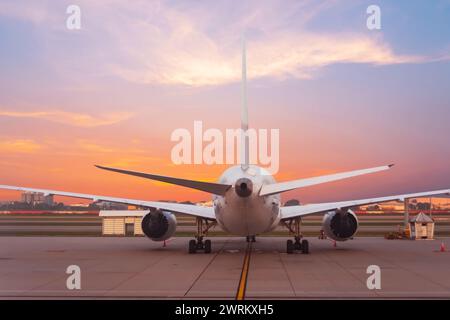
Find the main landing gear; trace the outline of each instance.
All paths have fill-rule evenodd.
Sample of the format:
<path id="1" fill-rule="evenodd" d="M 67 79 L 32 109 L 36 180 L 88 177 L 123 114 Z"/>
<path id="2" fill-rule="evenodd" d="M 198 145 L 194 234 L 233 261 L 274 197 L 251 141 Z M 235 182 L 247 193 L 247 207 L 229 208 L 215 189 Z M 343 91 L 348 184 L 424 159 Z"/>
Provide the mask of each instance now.
<path id="1" fill-rule="evenodd" d="M 308 240 L 304 239 L 302 240 L 303 236 L 300 231 L 300 228 L 301 218 L 295 218 L 284 222 L 285 225 L 288 229 L 291 234 L 295 234 L 294 241 L 290 239 L 288 241 L 287 239 L 286 251 L 289 255 L 290 254 L 294 253 L 294 251 L 301 251 L 303 255 L 304 254 L 308 254 L 309 252 L 309 244 Z"/>
<path id="2" fill-rule="evenodd" d="M 212 227 L 216 225 L 216 222 L 201 218 L 198 217 L 196 220 L 197 228 L 197 232 L 194 239 L 189 241 L 189 248 L 188 250 L 189 254 L 195 253 L 199 250 L 203 250 L 205 254 L 206 253 L 211 253 L 211 240 L 204 240 L 204 238 L 207 234 L 208 230 Z"/>
<path id="3" fill-rule="evenodd" d="M 296 237 L 295 237 L 294 241 L 292 240 L 287 240 L 287 248 L 286 252 L 289 254 L 295 253 L 293 252 L 296 250 L 301 251 L 303 255 L 304 254 L 308 254 L 309 252 L 309 244 L 308 240 L 305 239 L 301 240 L 300 238 Z"/>

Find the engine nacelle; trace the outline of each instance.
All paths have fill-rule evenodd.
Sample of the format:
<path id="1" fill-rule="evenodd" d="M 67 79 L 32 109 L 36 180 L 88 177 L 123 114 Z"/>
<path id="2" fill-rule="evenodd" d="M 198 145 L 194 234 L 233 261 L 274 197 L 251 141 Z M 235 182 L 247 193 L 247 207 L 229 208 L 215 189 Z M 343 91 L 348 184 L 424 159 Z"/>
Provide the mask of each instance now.
<path id="1" fill-rule="evenodd" d="M 324 215 L 323 222 L 323 228 L 326 235 L 332 239 L 338 241 L 344 241 L 350 239 L 356 232 L 358 228 L 358 220 L 355 214 L 352 210 L 348 209 L 349 210 L 331 211 Z"/>
<path id="2" fill-rule="evenodd" d="M 176 218 L 172 213 L 166 211 L 156 210 L 145 215 L 142 220 L 141 225 L 143 232 L 146 236 L 154 241 L 163 241 L 169 239 L 175 232 L 177 223 Z"/>

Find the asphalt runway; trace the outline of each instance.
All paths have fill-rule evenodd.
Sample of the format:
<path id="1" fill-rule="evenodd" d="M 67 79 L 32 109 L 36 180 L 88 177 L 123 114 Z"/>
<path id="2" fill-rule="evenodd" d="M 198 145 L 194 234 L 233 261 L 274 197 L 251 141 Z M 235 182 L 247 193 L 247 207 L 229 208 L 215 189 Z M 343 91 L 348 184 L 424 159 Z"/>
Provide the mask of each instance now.
<path id="1" fill-rule="evenodd" d="M 306 255 L 299 253 L 289 255 L 285 253 L 286 238 L 276 237 L 259 237 L 248 253 L 248 266 L 244 284 L 242 278 L 247 244 L 242 238 L 228 237 L 213 237 L 213 252 L 209 254 L 200 253 L 188 255 L 187 248 L 188 237 L 178 237 L 168 242 L 166 247 L 142 237 L 0 237 L 0 298 L 49 298 L 53 297 L 134 298 L 184 299 L 213 298 L 235 299 L 240 288 L 245 285 L 244 299 L 274 298 L 450 298 L 450 278 L 448 274 L 450 263 L 450 252 L 439 252 L 441 241 L 450 248 L 450 238 L 418 241 L 364 237 L 333 245 L 332 241 L 309 238 L 311 254 Z M 81 270 L 81 290 L 68 290 L 66 286 L 66 268 L 70 265 L 78 265 Z M 378 265 L 381 270 L 381 290 L 368 290 L 366 283 L 369 276 L 366 272 L 368 265 Z"/>

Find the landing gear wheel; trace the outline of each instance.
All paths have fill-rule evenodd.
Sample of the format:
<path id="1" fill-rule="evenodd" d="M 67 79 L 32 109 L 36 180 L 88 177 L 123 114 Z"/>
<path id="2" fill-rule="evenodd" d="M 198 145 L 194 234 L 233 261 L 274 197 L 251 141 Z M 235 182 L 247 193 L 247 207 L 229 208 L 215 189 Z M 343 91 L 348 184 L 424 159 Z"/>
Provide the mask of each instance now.
<path id="1" fill-rule="evenodd" d="M 211 240 L 205 240 L 204 245 L 204 252 L 207 254 L 211 253 Z"/>
<path id="2" fill-rule="evenodd" d="M 256 242 L 256 236 L 254 235 L 250 236 L 246 236 L 246 241 L 249 242 Z"/>
<path id="3" fill-rule="evenodd" d="M 193 239 L 189 241 L 189 254 L 191 254 L 196 253 L 197 247 L 197 245 L 196 240 Z"/>
<path id="4" fill-rule="evenodd" d="M 287 240 L 287 253 L 290 254 L 294 253 L 294 251 L 300 251 L 304 254 L 309 254 L 309 244 L 307 240 L 303 240 L 303 235 L 301 231 L 301 217 L 296 217 L 283 222 L 284 226 L 289 230 L 289 233 L 294 235 L 294 240 Z"/>
<path id="5" fill-rule="evenodd" d="M 302 250 L 302 247 L 301 242 L 299 237 L 295 237 L 294 248 L 296 250 Z"/>
<path id="6" fill-rule="evenodd" d="M 295 248 L 294 245 L 293 241 L 291 240 L 287 240 L 287 251 L 286 249 L 287 254 L 291 254 L 293 253 Z"/>
<path id="7" fill-rule="evenodd" d="M 301 243 L 301 248 L 302 254 L 309 254 L 309 242 L 306 240 L 302 240 Z"/>
<path id="8" fill-rule="evenodd" d="M 197 217 L 196 222 L 197 228 L 197 232 L 194 239 L 189 241 L 189 254 L 194 253 L 200 250 L 204 250 L 205 253 L 211 253 L 211 240 L 203 240 L 207 234 L 208 230 L 216 225 L 216 222 L 214 221 L 211 222 L 210 220 Z"/>

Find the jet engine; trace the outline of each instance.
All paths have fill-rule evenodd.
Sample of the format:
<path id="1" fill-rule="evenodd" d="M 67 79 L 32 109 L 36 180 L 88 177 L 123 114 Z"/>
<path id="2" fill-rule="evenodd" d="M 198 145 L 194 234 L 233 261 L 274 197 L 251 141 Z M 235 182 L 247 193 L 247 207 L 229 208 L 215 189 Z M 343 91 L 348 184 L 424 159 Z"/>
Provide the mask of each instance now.
<path id="1" fill-rule="evenodd" d="M 358 222 L 357 218 L 355 214 L 352 210 L 348 209 L 344 210 L 331 211 L 324 215 L 323 222 L 323 229 L 326 235 L 332 239 L 338 241 L 343 241 L 347 240 L 353 236 L 356 232 L 358 227 Z"/>
<path id="2" fill-rule="evenodd" d="M 165 211 L 157 210 L 149 213 L 144 216 L 142 220 L 141 225 L 143 232 L 146 236 L 154 241 L 163 241 L 169 239 L 175 232 L 177 223 L 176 218 L 172 213 Z"/>

